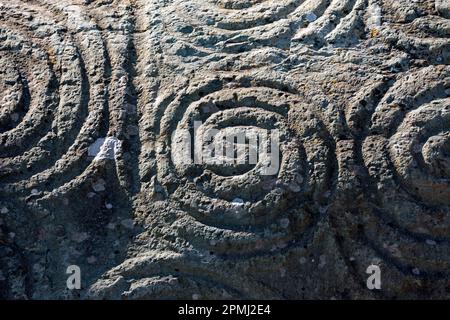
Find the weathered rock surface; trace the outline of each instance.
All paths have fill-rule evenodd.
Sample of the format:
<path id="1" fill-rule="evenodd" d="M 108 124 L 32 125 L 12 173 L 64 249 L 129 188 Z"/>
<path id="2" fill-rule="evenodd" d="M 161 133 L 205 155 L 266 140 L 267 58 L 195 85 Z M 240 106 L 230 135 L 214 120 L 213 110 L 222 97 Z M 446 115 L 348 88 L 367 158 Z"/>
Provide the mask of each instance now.
<path id="1" fill-rule="evenodd" d="M 112 298 L 116 299 L 207 298 L 341 299 L 346 298 L 450 298 L 450 133 L 449 0 L 98 0 L 0 0 L 0 294 L 1 298 Z M 281 166 L 273 176 L 260 176 L 258 167 L 233 170 L 226 166 L 186 165 L 177 157 L 183 150 L 174 136 L 197 120 L 225 132 L 235 126 L 280 130 Z M 371 291 L 366 286 L 368 265 L 380 265 L 383 289 Z M 67 290 L 67 266 L 79 265 L 82 272 L 82 290 Z"/>

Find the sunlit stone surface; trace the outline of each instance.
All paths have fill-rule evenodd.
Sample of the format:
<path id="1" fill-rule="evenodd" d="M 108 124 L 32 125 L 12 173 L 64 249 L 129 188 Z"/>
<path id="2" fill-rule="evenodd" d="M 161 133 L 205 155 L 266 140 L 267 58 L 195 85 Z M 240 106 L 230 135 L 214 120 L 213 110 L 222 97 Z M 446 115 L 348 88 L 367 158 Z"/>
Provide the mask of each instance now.
<path id="1" fill-rule="evenodd" d="M 66 0 L 0 1 L 0 298 L 8 298 L 219 299 L 267 299 L 450 298 L 450 133 L 449 0 L 129 0 L 113 1 Z M 280 164 L 268 175 L 261 174 L 264 163 L 236 166 L 181 161 L 189 148 L 181 144 L 184 132 L 192 132 L 194 121 L 201 121 L 200 132 L 215 129 L 224 134 L 248 127 L 251 132 L 278 130 Z M 81 290 L 68 290 L 66 269 L 73 264 L 81 267 Z M 377 264 L 381 271 L 381 290 L 367 289 L 368 266 Z"/>

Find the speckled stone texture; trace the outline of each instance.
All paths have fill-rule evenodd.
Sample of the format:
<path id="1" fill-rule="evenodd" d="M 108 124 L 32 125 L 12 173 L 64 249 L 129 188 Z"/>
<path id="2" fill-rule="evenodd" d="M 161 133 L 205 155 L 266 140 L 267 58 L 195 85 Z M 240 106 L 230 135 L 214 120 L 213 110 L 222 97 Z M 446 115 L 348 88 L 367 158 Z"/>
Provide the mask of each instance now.
<path id="1" fill-rule="evenodd" d="M 6 299 L 363 299 L 450 299 L 450 40 L 450 0 L 237 0 L 0 0 L 0 297 Z M 254 168 L 186 164 L 176 159 L 182 148 L 174 137 L 182 130 L 191 130 L 194 120 L 226 133 L 237 125 L 260 129 L 279 129 L 281 165 L 275 175 L 263 176 Z M 68 265 L 80 266 L 82 289 L 70 291 L 66 286 Z M 368 290 L 366 268 L 377 264 L 381 271 L 382 290 Z"/>

